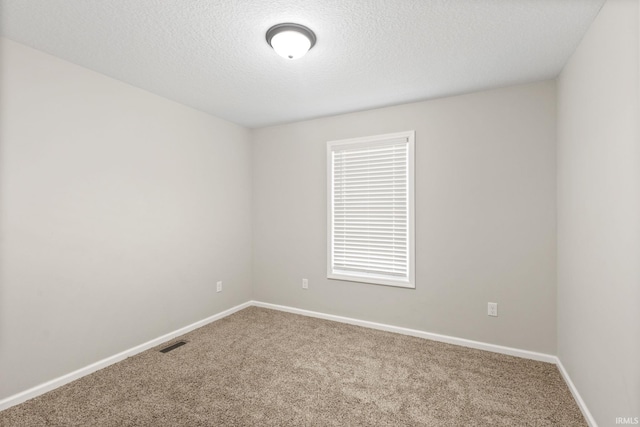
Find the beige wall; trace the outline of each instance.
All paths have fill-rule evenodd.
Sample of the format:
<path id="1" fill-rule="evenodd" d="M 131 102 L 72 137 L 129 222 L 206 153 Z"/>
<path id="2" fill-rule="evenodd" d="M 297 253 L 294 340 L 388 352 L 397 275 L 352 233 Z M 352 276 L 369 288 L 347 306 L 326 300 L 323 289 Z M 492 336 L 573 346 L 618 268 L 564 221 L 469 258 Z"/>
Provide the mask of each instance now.
<path id="1" fill-rule="evenodd" d="M 207 317 L 251 298 L 250 145 L 247 130 L 18 44 L 3 39 L 1 68 L 0 144 L 0 399 L 6 397 Z M 215 280 L 224 280 L 224 292 L 215 293 Z"/>
<path id="2" fill-rule="evenodd" d="M 598 424 L 602 426 L 615 425 L 615 417 L 640 417 L 640 146 L 638 126 L 640 112 L 638 98 L 639 69 L 638 2 L 633 0 L 611 0 L 606 3 L 559 78 L 558 89 L 558 355 Z"/>
<path id="3" fill-rule="evenodd" d="M 253 276 L 254 296 L 257 300 L 530 350 L 556 354 L 556 277 L 555 84 L 551 81 L 472 94 L 260 129 L 253 132 Z M 401 131 L 416 130 L 416 191 L 417 265 L 415 290 L 326 279 L 326 141 Z M 488 301 L 499 302 L 499 318 L 486 315 Z M 309 290 L 301 289 L 301 278 L 309 278 Z"/>

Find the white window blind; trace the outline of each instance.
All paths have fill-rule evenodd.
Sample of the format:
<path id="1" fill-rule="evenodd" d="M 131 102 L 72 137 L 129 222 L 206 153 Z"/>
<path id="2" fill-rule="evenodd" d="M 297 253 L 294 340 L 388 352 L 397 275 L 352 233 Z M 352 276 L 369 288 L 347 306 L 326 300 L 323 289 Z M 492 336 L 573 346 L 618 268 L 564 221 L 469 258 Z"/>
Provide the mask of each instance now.
<path id="1" fill-rule="evenodd" d="M 414 287 L 413 186 L 413 171 L 414 131 L 402 133 L 339 141 L 328 142 L 328 232 L 328 277 L 332 278 L 406 287 Z"/>

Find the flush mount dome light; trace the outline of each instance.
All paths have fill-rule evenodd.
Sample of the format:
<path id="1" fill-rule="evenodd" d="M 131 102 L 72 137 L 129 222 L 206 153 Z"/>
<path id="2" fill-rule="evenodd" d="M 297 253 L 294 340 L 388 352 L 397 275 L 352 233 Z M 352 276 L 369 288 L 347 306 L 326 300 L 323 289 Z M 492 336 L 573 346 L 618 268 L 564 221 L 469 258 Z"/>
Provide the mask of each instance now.
<path id="1" fill-rule="evenodd" d="M 282 23 L 274 26 L 269 29 L 266 34 L 266 39 L 269 45 L 281 56 L 287 59 L 296 59 L 303 56 L 315 45 L 316 37 L 314 33 L 308 28 L 299 24 L 289 23 Z"/>

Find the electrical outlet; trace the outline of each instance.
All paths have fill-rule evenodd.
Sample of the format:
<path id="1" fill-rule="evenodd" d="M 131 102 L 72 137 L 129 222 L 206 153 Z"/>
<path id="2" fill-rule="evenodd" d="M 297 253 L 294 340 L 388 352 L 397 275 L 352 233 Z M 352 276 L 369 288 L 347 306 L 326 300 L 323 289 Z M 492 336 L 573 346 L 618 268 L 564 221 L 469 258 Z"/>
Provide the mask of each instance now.
<path id="1" fill-rule="evenodd" d="M 491 316 L 497 317 L 498 315 L 498 304 L 496 303 L 489 302 L 488 305 L 488 315 Z"/>
<path id="2" fill-rule="evenodd" d="M 222 281 L 218 281 L 216 285 L 216 292 L 221 292 L 222 290 L 222 286 L 223 282 Z"/>
<path id="3" fill-rule="evenodd" d="M 304 289 L 308 289 L 308 279 L 302 279 L 302 288 Z"/>

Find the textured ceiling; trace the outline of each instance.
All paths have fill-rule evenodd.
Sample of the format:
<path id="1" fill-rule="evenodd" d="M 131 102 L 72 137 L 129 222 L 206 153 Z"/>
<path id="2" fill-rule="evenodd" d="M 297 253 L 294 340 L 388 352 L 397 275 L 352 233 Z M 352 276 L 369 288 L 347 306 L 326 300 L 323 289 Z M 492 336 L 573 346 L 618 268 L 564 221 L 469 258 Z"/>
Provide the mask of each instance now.
<path id="1" fill-rule="evenodd" d="M 605 0 L 195 0 L 0 0 L 3 36 L 179 102 L 248 127 L 257 127 L 462 93 L 500 86 L 553 78 L 559 73 Z M 266 29 L 280 22 L 296 22 L 310 27 L 318 37 L 317 45 L 302 59 L 289 62 L 275 54 L 265 41 Z"/>

